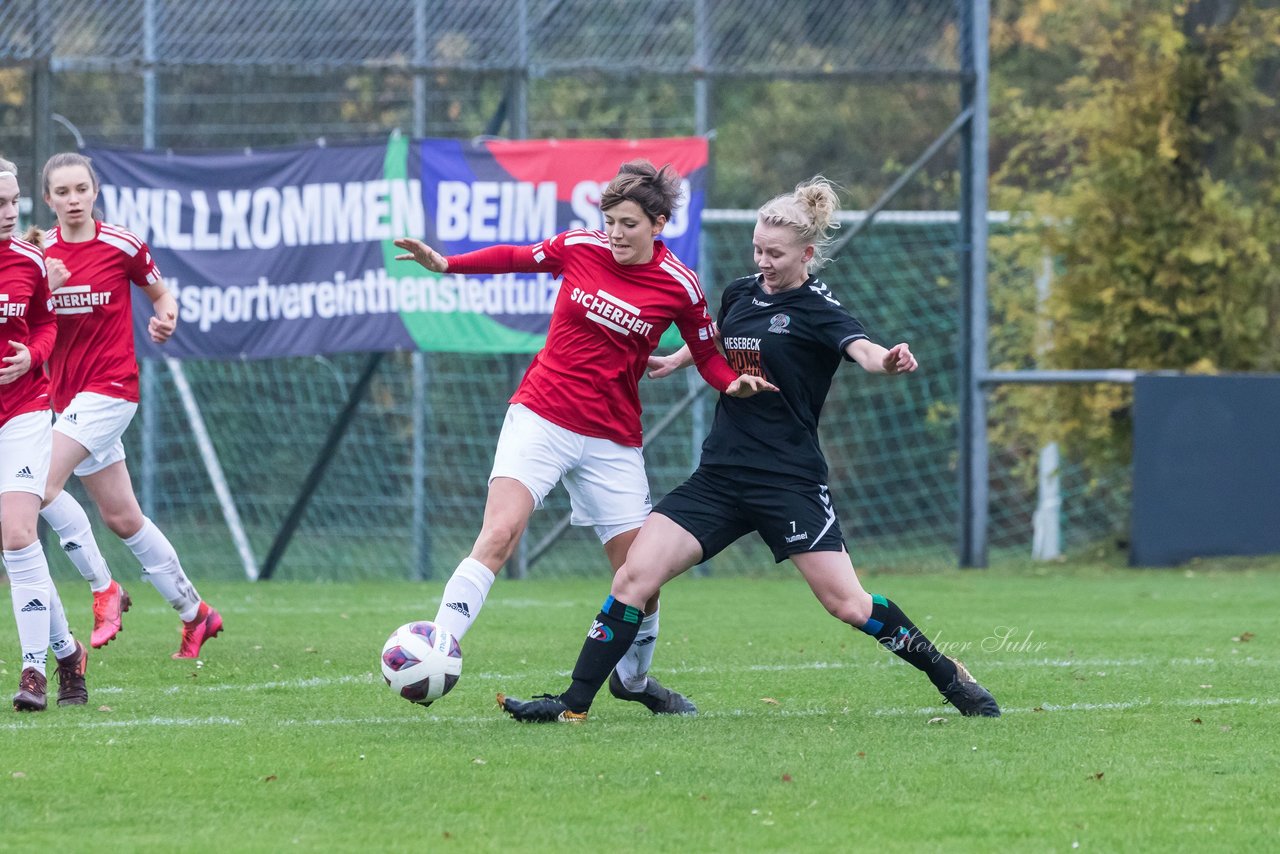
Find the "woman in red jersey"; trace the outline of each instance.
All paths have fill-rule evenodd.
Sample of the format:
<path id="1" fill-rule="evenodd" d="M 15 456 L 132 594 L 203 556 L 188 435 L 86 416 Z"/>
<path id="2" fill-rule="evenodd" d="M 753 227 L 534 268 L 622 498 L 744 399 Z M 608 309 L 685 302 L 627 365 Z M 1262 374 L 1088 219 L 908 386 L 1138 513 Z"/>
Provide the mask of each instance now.
<path id="1" fill-rule="evenodd" d="M 498 441 L 481 531 L 472 549 L 448 581 L 435 621 L 460 639 L 474 622 L 499 569 L 514 552 L 531 515 L 558 481 L 563 481 L 572 503 L 574 525 L 593 526 L 615 571 L 620 566 L 651 506 L 643 459 L 638 383 L 663 332 L 675 322 L 705 380 L 717 390 L 740 398 L 773 388 L 765 379 L 733 371 L 714 345 L 713 325 L 696 275 L 658 239 L 680 197 L 679 177 L 668 166 L 660 170 L 645 160 L 624 164 L 601 195 L 605 231 L 571 230 L 530 246 L 500 245 L 447 258 L 414 238 L 397 240 L 401 260 L 414 260 L 435 273 L 549 272 L 562 279 L 544 347 L 534 358 L 513 397 Z M 647 675 L 658 631 L 657 596 L 647 603 L 643 626 L 610 685 L 615 697 L 640 702 L 656 714 L 693 714 L 695 705 Z"/>
<path id="2" fill-rule="evenodd" d="M 47 381 L 41 368 L 54 346 L 56 323 L 50 309 L 49 285 L 43 254 L 38 246 L 13 236 L 18 217 L 19 188 L 13 163 L 0 158 L 0 354 L 0 503 L 0 538 L 3 544 L 3 563 L 10 582 L 12 604 L 23 655 L 18 690 L 12 700 L 15 711 L 43 711 L 46 707 L 46 653 L 51 647 L 58 662 L 59 705 L 85 704 L 87 699 L 84 675 L 88 651 L 72 636 L 41 545 L 36 534 L 38 514 L 49 468 L 52 437 Z"/>
<path id="3" fill-rule="evenodd" d="M 131 305 L 131 286 L 138 286 L 155 307 L 148 331 L 154 343 L 166 342 L 177 327 L 177 304 L 166 288 L 146 244 L 126 229 L 99 222 L 92 215 L 100 184 L 89 158 L 73 152 L 52 156 L 43 169 L 44 199 L 57 216 L 58 225 L 44 237 L 50 273 L 67 279 L 52 295 L 59 332 L 49 363 L 53 409 L 59 414 L 54 428 L 52 459 L 42 515 L 59 536 L 63 549 L 93 588 L 95 624 L 90 643 L 95 648 L 105 645 L 120 631 L 122 614 L 130 605 L 129 597 L 111 575 L 94 540 L 86 513 L 63 488 L 73 472 L 79 477 L 108 527 L 125 542 L 141 564 L 143 575 L 177 611 L 183 624 L 180 646 L 173 658 L 196 659 L 204 642 L 221 632 L 222 616 L 201 599 L 187 577 L 170 542 L 141 509 L 134 494 L 121 439 L 139 405 L 138 370 L 134 348 Z"/>

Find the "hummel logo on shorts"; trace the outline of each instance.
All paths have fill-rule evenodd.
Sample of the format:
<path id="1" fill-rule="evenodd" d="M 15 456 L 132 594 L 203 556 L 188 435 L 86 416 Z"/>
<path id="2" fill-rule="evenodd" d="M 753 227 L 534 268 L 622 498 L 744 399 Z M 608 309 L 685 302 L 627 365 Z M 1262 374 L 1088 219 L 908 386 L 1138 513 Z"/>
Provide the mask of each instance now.
<path id="1" fill-rule="evenodd" d="M 39 599 L 33 599 L 21 608 L 21 612 L 35 612 L 47 610 L 44 604 Z"/>
<path id="2" fill-rule="evenodd" d="M 33 479 L 33 474 L 28 466 L 24 466 L 23 468 L 16 473 L 16 477 L 19 478 Z"/>
<path id="3" fill-rule="evenodd" d="M 460 613 L 466 617 L 470 618 L 469 608 L 465 602 L 453 602 L 445 604 L 447 607 Z"/>

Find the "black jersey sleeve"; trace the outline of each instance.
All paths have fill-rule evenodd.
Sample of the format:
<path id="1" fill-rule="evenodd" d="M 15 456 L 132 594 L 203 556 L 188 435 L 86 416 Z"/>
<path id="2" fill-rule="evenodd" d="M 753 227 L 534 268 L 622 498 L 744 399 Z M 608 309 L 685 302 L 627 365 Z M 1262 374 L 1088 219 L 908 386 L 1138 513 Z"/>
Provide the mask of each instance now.
<path id="1" fill-rule="evenodd" d="M 870 339 L 869 335 L 860 321 L 851 315 L 832 293 L 827 285 L 819 280 L 813 279 L 808 286 L 815 297 L 812 301 L 815 307 L 813 322 L 817 338 L 841 354 L 844 359 L 852 361 L 844 350 L 850 342 L 862 338 Z"/>

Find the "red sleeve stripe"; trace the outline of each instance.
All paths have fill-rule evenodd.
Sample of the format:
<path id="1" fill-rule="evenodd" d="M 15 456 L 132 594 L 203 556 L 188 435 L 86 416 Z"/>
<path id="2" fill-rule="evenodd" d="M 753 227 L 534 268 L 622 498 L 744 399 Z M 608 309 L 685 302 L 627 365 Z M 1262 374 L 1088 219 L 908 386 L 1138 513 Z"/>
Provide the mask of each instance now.
<path id="1" fill-rule="evenodd" d="M 591 244 L 606 249 L 610 248 L 606 237 L 600 232 L 584 232 L 576 233 L 570 232 L 565 241 L 565 245 Z"/>
<path id="2" fill-rule="evenodd" d="M 669 258 L 663 262 L 659 266 L 683 286 L 691 301 L 695 305 L 704 298 L 698 286 L 696 276 L 680 265 L 671 263 L 673 261 Z"/>
<path id="3" fill-rule="evenodd" d="M 10 240 L 11 247 L 14 252 L 34 262 L 38 267 L 42 276 L 47 276 L 47 273 L 43 255 L 39 249 L 31 244 L 16 238 Z"/>

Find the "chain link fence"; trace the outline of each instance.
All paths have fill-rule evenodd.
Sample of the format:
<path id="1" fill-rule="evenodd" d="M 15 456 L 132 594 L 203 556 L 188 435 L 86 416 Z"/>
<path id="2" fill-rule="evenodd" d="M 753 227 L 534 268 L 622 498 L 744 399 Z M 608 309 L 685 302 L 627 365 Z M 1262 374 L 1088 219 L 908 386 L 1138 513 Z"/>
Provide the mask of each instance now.
<path id="1" fill-rule="evenodd" d="M 726 213 L 709 217 L 700 269 L 710 292 L 751 268 L 749 210 L 819 171 L 847 188 L 846 207 L 866 208 L 955 120 L 972 61 L 963 54 L 965 2 L 957 0 L 520 0 L 389 0 L 360 6 L 325 0 L 8 0 L 0 6 L 0 152 L 18 163 L 27 190 L 45 156 L 84 143 L 177 149 L 253 147 L 386 136 L 631 137 L 706 134 L 713 138 L 709 205 Z M 963 150 L 953 138 L 906 180 L 890 207 L 931 211 L 920 223 L 886 217 L 858 236 L 825 275 L 848 306 L 885 340 L 911 340 L 929 371 L 899 386 L 848 375 L 838 382 L 823 425 L 837 493 L 857 564 L 900 567 L 954 565 L 957 508 L 955 467 Z M 428 436 L 412 437 L 413 391 L 406 354 L 386 360 L 280 571 L 282 577 L 442 576 L 467 549 L 480 521 L 486 475 L 504 403 L 525 365 L 520 357 L 431 355 L 428 370 Z M 249 363 L 186 363 L 216 447 L 227 465 L 255 553 L 261 558 L 361 364 L 360 357 Z M 240 569 L 166 376 L 153 364 L 142 429 L 130 432 L 131 463 L 157 518 L 204 576 L 237 575 Z M 646 450 L 656 498 L 689 473 L 708 421 L 710 399 L 677 413 L 665 436 Z M 597 571 L 602 558 L 589 533 L 572 532 L 536 564 L 535 571 Z M 428 443 L 428 519 L 412 519 L 405 502 L 413 477 L 406 448 L 414 440 Z M 646 429 L 675 412 L 689 387 L 676 381 L 645 386 Z M 753 542 L 717 561 L 715 570 L 764 569 L 773 561 Z M 549 536 L 568 502 L 559 493 L 531 527 L 530 542 Z M 1026 485 L 1013 481 L 998 499 L 1031 509 Z M 995 545 L 1022 545 L 1031 534 L 1021 517 Z M 415 555 L 413 529 L 430 528 L 430 553 Z M 38 204 L 31 216 L 43 225 L 51 219 Z"/>

